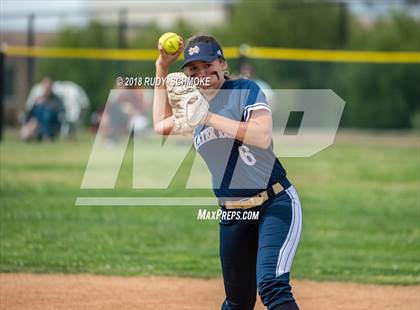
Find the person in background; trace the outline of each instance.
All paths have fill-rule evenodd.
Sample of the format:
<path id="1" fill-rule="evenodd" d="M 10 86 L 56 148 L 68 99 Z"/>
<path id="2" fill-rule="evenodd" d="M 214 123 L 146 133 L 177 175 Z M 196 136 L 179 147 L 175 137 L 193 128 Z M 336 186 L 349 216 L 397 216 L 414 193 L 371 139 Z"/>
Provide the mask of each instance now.
<path id="1" fill-rule="evenodd" d="M 54 81 L 52 88 L 53 93 L 57 95 L 63 102 L 65 112 L 62 121 L 60 135 L 70 140 L 75 140 L 78 127 L 80 124 L 83 116 L 87 111 L 90 105 L 89 99 L 83 88 L 79 85 L 72 81 Z M 33 86 L 26 102 L 26 110 L 30 111 L 33 107 L 38 99 L 43 95 L 44 89 L 43 83 L 41 82 Z"/>
<path id="2" fill-rule="evenodd" d="M 59 133 L 64 115 L 65 111 L 63 103 L 60 97 L 53 92 L 53 81 L 50 77 L 46 77 L 41 81 L 42 89 L 42 94 L 36 98 L 33 105 L 26 114 L 24 124 L 21 131 L 21 138 L 26 141 L 31 140 L 33 137 L 39 141 L 51 141 L 55 139 Z"/>
<path id="3" fill-rule="evenodd" d="M 53 89 L 56 94 L 62 98 L 65 110 L 65 113 L 62 126 L 61 127 L 61 135 L 65 138 L 71 140 L 75 140 L 78 127 L 84 114 L 88 109 L 90 104 L 89 99 L 86 93 L 81 86 L 71 81 L 55 81 Z"/>
<path id="4" fill-rule="evenodd" d="M 135 86 L 129 87 L 122 86 L 117 83 L 114 90 L 109 95 L 108 100 L 104 109 L 97 121 L 101 134 L 105 137 L 106 141 L 112 144 L 118 142 L 122 136 L 136 132 L 142 132 L 149 124 L 146 114 L 150 103 L 145 99 L 143 89 Z"/>

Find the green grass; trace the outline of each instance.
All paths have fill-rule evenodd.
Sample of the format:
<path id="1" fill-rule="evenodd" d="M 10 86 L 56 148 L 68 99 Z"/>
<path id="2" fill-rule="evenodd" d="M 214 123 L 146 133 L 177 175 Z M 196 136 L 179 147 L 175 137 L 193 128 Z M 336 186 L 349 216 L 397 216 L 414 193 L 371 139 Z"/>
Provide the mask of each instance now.
<path id="1" fill-rule="evenodd" d="M 198 207 L 76 207 L 74 203 L 77 196 L 132 196 L 168 194 L 181 196 L 186 193 L 179 184 L 173 182 L 170 189 L 149 191 L 131 189 L 132 175 L 132 153 L 127 153 L 115 190 L 79 190 L 93 140 L 90 135 L 84 134 L 77 143 L 60 142 L 55 144 L 25 144 L 18 141 L 15 132 L 8 132 L 5 141 L 0 145 L 1 185 L 0 212 L 0 272 L 69 273 L 87 273 L 133 275 L 172 275 L 202 277 L 220 276 L 220 265 L 218 257 L 218 221 L 196 221 Z M 389 284 L 420 284 L 420 253 L 419 222 L 420 216 L 419 193 L 420 179 L 419 136 L 412 134 L 389 134 L 366 133 L 362 134 L 343 134 L 334 145 L 311 158 L 289 158 L 281 159 L 300 194 L 303 208 L 304 224 L 302 239 L 293 268 L 294 278 Z M 181 183 L 188 171 L 184 169 L 177 174 Z M 209 194 L 208 190 L 193 190 L 192 195 Z M 160 165 L 157 163 L 148 169 L 159 171 Z"/>

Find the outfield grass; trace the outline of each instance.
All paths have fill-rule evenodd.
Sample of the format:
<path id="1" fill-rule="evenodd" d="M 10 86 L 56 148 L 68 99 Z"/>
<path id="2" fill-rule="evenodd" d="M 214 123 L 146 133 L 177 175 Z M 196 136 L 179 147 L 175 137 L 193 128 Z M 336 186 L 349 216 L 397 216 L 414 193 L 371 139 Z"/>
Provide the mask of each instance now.
<path id="1" fill-rule="evenodd" d="M 218 221 L 196 221 L 198 207 L 78 207 L 74 205 L 76 197 L 89 195 L 122 196 L 143 196 L 146 192 L 131 189 L 131 156 L 128 152 L 115 190 L 86 191 L 79 188 L 93 140 L 90 135 L 84 134 L 77 143 L 60 142 L 55 144 L 24 144 L 16 140 L 16 132 L 8 132 L 5 141 L 0 145 L 1 177 L 0 223 L 1 227 L 0 272 L 86 273 L 133 275 L 172 275 L 206 277 L 220 276 L 220 267 L 218 256 Z M 300 194 L 303 207 L 304 227 L 301 244 L 296 257 L 293 271 L 294 277 L 310 279 L 395 284 L 420 284 L 419 192 L 420 180 L 419 136 L 414 134 L 347 133 L 338 137 L 334 145 L 311 158 L 287 158 L 281 159 Z M 176 185 L 166 192 L 178 195 L 184 193 Z M 153 168 L 158 174 L 160 166 L 156 164 Z M 197 193 L 208 194 L 208 190 Z"/>

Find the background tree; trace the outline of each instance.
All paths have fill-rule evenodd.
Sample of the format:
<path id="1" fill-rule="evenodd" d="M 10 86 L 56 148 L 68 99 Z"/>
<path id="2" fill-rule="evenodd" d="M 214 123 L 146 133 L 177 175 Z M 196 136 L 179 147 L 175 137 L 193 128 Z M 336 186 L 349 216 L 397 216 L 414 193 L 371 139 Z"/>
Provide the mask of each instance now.
<path id="1" fill-rule="evenodd" d="M 290 48 L 366 50 L 385 51 L 419 51 L 419 20 L 403 11 L 394 11 L 371 24 L 363 22 L 349 12 L 345 4 L 323 0 L 315 2 L 282 0 L 274 1 L 268 0 L 259 2 L 251 0 L 244 0 L 232 6 L 230 20 L 222 26 L 210 28 L 197 28 L 182 19 L 170 29 L 164 29 L 155 24 L 139 27 L 134 36 L 129 37 L 128 48 L 155 48 L 157 40 L 162 33 L 169 31 L 177 32 L 186 38 L 198 33 L 209 33 L 215 35 L 221 42 L 223 46 L 238 46 L 245 45 Z M 420 69 L 418 64 L 382 64 L 344 63 L 256 60 L 249 59 L 256 69 L 256 77 L 265 80 L 275 89 L 332 89 L 347 102 L 342 124 L 349 127 L 376 128 L 411 128 L 420 122 L 419 94 Z M 85 88 L 92 102 L 93 109 L 97 109 L 104 104 L 117 76 L 154 76 L 154 61 L 109 61 L 66 59 L 46 59 L 40 61 L 39 77 L 47 74 L 59 79 L 67 79 L 75 81 Z M 50 46 L 116 48 L 118 44 L 116 27 L 108 27 L 94 21 L 82 29 L 64 29 L 59 32 L 56 39 L 50 42 Z M 233 74 L 238 73 L 238 60 L 229 60 L 230 70 Z M 179 68 L 175 64 L 174 71 Z M 411 4 L 416 1 L 407 1 Z"/>

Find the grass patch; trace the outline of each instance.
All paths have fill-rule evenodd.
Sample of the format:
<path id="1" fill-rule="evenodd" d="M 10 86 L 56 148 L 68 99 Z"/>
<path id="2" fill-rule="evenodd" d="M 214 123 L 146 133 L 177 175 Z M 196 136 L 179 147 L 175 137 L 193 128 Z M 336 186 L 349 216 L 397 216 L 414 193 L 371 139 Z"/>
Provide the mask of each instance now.
<path id="1" fill-rule="evenodd" d="M 220 265 L 218 255 L 218 223 L 214 221 L 196 221 L 198 207 L 75 207 L 74 203 L 77 196 L 132 196 L 168 194 L 181 196 L 187 193 L 194 195 L 210 195 L 210 190 L 185 191 L 173 181 L 169 190 L 132 190 L 132 151 L 126 154 L 115 190 L 79 190 L 93 141 L 93 136 L 84 133 L 76 143 L 59 142 L 54 144 L 20 143 L 13 132 L 8 132 L 0 148 L 1 197 L 0 204 L 0 272 L 66 273 L 86 273 L 132 275 L 170 275 L 204 277 L 220 276 Z M 396 136 L 381 133 L 379 143 L 375 143 L 375 133 L 343 134 L 333 146 L 310 158 L 286 158 L 282 161 L 300 194 L 303 208 L 304 224 L 302 239 L 293 268 L 294 277 L 310 279 L 390 284 L 420 284 L 419 194 L 420 178 L 418 135 L 406 134 Z M 158 175 L 163 168 L 157 159 L 148 169 Z M 186 169 L 178 172 L 180 182 L 184 185 Z M 156 154 L 148 152 L 152 162 Z M 202 171 L 204 179 L 207 172 Z M 157 147 L 151 143 L 150 148 Z"/>

